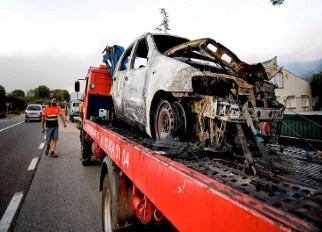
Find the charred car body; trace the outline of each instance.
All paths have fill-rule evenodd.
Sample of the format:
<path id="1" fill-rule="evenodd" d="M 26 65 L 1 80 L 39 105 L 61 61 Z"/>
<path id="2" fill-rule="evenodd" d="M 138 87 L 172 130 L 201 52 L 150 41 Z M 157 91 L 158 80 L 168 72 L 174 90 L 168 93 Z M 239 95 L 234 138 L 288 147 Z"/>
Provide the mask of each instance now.
<path id="1" fill-rule="evenodd" d="M 260 122 L 280 122 L 283 116 L 284 106 L 278 103 L 274 91 L 276 87 L 270 82 L 264 67 L 260 64 L 251 65 L 239 60 L 237 56 L 224 46 L 211 39 L 202 39 L 190 41 L 187 39 L 166 34 L 159 34 L 147 33 L 135 40 L 125 51 L 118 62 L 113 74 L 112 96 L 114 111 L 116 118 L 144 131 L 152 138 L 162 138 L 170 136 L 182 140 L 194 141 L 199 148 L 211 150 L 218 150 L 241 146 L 249 166 L 253 166 L 253 160 L 248 148 L 247 136 L 251 136 L 265 156 L 266 152 L 259 138 L 267 136 Z"/>

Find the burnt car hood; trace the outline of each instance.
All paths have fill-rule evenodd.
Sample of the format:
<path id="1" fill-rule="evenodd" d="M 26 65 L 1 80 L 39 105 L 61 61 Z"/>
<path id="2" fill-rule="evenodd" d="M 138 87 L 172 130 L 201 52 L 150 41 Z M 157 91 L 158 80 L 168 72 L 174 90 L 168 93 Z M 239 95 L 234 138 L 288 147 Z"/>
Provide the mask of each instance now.
<path id="1" fill-rule="evenodd" d="M 202 39 L 192 40 L 174 47 L 164 52 L 163 54 L 170 57 L 184 57 L 188 59 L 192 56 L 198 59 L 200 59 L 218 64 L 224 71 L 224 74 L 228 74 L 232 76 L 235 76 L 244 80 L 251 84 L 259 80 L 268 80 L 267 74 L 262 64 L 261 63 L 255 64 L 248 64 L 242 61 L 232 52 L 227 48 L 214 40 L 209 38 L 204 38 Z"/>

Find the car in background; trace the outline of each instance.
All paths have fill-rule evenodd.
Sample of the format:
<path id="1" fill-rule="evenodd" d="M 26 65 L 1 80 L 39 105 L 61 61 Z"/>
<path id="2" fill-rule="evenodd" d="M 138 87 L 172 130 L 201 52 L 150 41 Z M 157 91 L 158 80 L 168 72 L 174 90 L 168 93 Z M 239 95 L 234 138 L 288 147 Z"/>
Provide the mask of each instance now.
<path id="1" fill-rule="evenodd" d="M 41 120 L 43 109 L 41 104 L 29 104 L 26 109 L 25 114 L 25 122 L 34 121 L 41 121 Z"/>

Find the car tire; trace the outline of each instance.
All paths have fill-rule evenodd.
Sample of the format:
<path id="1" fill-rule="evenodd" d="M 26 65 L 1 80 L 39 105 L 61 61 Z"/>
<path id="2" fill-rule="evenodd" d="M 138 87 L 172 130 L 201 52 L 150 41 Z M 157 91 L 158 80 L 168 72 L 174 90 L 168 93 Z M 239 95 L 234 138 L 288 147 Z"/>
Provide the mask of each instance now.
<path id="1" fill-rule="evenodd" d="M 154 125 L 155 138 L 160 139 L 158 138 L 163 138 L 169 136 L 183 136 L 186 132 L 187 125 L 187 121 L 185 111 L 183 107 L 179 102 L 175 101 L 170 103 L 171 102 L 165 99 L 160 101 L 158 105 L 154 114 Z"/>

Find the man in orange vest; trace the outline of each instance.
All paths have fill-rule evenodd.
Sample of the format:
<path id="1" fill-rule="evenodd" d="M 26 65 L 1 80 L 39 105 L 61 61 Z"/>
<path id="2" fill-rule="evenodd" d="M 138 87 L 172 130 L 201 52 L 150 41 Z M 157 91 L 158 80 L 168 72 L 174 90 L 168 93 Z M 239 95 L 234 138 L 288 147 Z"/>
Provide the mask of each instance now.
<path id="1" fill-rule="evenodd" d="M 52 150 L 50 156 L 55 158 L 58 156 L 55 154 L 56 144 L 57 146 L 59 128 L 58 121 L 58 117 L 59 115 L 63 123 L 64 127 L 66 127 L 66 122 L 63 116 L 61 109 L 57 104 L 57 98 L 53 96 L 52 95 L 50 105 L 45 108 L 42 115 L 42 133 L 45 133 L 44 124 L 46 121 L 46 146 L 45 155 L 48 155 L 50 148 L 50 144 L 52 141 Z"/>

